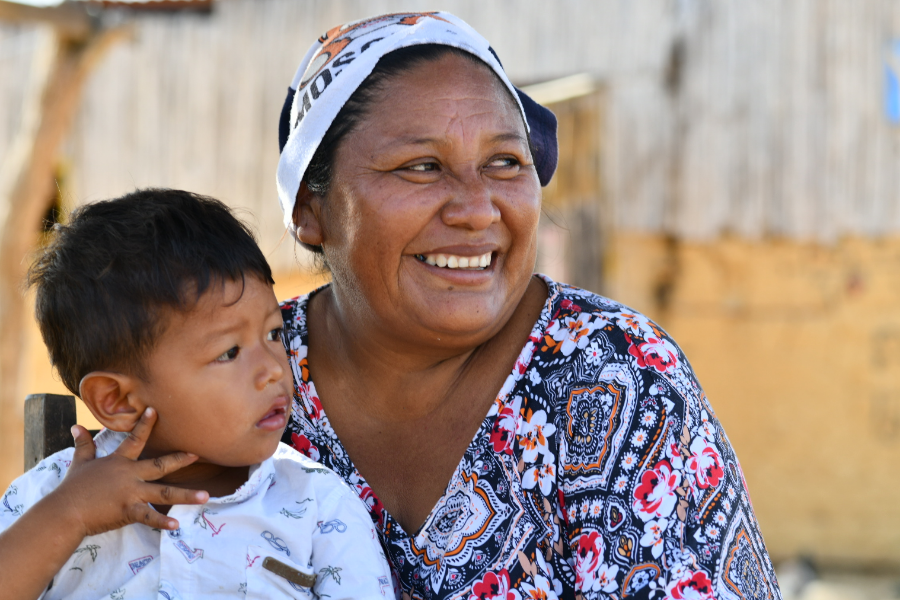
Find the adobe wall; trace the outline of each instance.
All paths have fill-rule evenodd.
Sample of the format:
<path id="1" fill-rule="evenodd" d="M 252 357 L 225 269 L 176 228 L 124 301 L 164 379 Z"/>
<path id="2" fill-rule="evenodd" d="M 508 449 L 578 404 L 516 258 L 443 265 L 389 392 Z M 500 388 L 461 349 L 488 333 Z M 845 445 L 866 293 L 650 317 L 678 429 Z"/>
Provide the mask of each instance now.
<path id="1" fill-rule="evenodd" d="M 900 279 L 900 239 L 876 241 L 850 239 L 828 247 L 784 241 L 753 242 L 725 239 L 704 243 L 683 243 L 652 235 L 620 233 L 610 238 L 606 253 L 606 294 L 648 314 L 669 331 L 686 353 L 740 457 L 769 549 L 775 560 L 798 555 L 813 556 L 822 565 L 900 570 L 900 513 L 895 509 L 900 492 Z M 29 366 L 25 384 L 27 391 L 67 392 L 52 375 L 35 327 L 27 349 Z M 296 273 L 276 276 L 278 298 L 291 297 L 315 287 L 321 281 Z M 0 488 L 21 472 L 21 455 L 0 461 Z M 85 411 L 79 410 L 79 420 L 90 427 L 97 427 Z"/>
<path id="2" fill-rule="evenodd" d="M 897 510 L 900 488 L 900 238 L 879 241 L 848 239 L 829 247 L 785 241 L 753 242 L 723 239 L 705 243 L 683 243 L 656 236 L 618 233 L 610 242 L 607 258 L 608 295 L 652 316 L 675 338 L 690 360 L 740 458 L 769 550 L 775 559 L 805 554 L 828 566 L 900 569 L 900 514 Z"/>

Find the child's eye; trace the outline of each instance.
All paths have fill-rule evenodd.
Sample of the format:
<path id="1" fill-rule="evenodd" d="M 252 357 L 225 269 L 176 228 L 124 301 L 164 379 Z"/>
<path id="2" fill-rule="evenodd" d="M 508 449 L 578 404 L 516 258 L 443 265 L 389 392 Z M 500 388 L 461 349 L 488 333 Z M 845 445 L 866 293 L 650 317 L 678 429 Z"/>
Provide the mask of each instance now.
<path id="1" fill-rule="evenodd" d="M 228 362 L 234 360 L 238 356 L 240 349 L 238 346 L 234 346 L 215 359 L 218 362 Z"/>
<path id="2" fill-rule="evenodd" d="M 283 328 L 278 328 L 270 331 L 267 336 L 267 341 L 281 341 L 282 338 Z"/>

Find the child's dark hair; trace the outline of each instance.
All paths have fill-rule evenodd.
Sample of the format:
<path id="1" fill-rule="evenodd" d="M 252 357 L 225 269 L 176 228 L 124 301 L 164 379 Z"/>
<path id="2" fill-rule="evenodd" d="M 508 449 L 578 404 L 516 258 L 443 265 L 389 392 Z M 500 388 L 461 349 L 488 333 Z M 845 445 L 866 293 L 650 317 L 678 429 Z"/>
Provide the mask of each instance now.
<path id="1" fill-rule="evenodd" d="M 67 388 L 78 395 L 80 380 L 92 370 L 121 369 L 143 378 L 143 362 L 164 329 L 163 310 L 191 311 L 199 298 L 210 286 L 230 280 L 243 282 L 248 274 L 273 284 L 270 267 L 247 226 L 234 217 L 227 206 L 217 200 L 184 191 L 165 189 L 144 189 L 114 199 L 86 205 L 72 212 L 68 225 L 55 225 L 52 239 L 29 269 L 28 285 L 36 287 L 36 315 L 51 361 Z"/>

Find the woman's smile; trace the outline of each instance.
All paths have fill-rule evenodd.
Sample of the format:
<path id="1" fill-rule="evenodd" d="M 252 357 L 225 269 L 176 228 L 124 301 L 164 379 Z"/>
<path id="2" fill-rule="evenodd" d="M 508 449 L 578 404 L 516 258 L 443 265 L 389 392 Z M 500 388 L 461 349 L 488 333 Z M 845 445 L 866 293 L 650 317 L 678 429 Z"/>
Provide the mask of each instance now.
<path id="1" fill-rule="evenodd" d="M 414 256 L 416 269 L 423 271 L 432 277 L 438 278 L 443 289 L 448 291 L 446 285 L 455 286 L 459 288 L 485 286 L 498 274 L 495 268 L 496 262 L 493 258 L 495 253 L 489 252 L 479 255 L 461 255 L 441 253 Z"/>
<path id="2" fill-rule="evenodd" d="M 460 255 L 440 253 L 418 254 L 416 258 L 429 265 L 436 266 L 441 268 L 471 270 L 484 270 L 491 266 L 493 252 L 488 252 L 478 255 Z"/>

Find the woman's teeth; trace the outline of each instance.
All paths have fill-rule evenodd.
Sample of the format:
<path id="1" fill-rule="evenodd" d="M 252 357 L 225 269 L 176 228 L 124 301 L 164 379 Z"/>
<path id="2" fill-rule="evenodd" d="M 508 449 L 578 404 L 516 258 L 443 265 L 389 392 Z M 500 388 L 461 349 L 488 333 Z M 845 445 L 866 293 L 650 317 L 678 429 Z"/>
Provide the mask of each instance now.
<path id="1" fill-rule="evenodd" d="M 490 266 L 492 253 L 489 252 L 482 255 L 472 257 L 442 254 L 416 255 L 417 259 L 430 265 L 446 268 L 455 269 L 483 269 Z"/>

